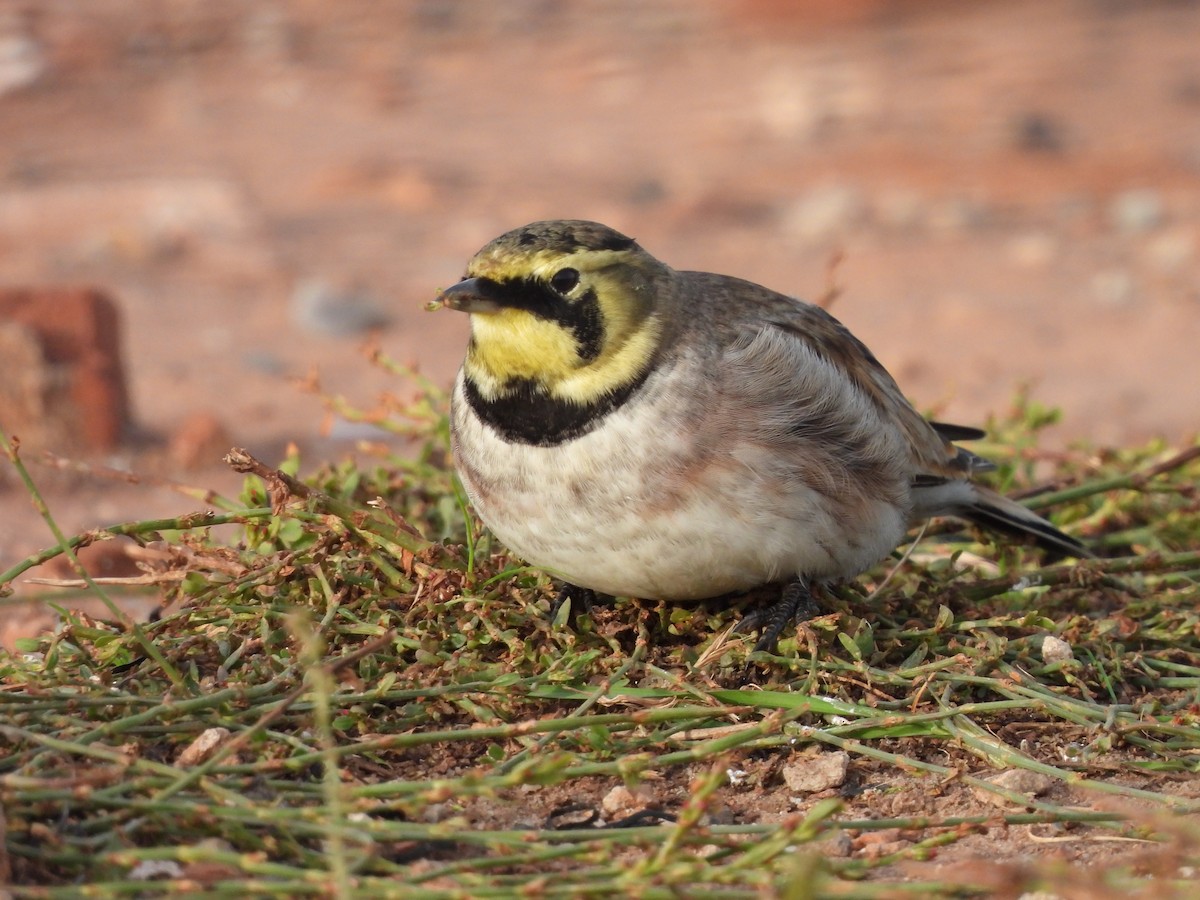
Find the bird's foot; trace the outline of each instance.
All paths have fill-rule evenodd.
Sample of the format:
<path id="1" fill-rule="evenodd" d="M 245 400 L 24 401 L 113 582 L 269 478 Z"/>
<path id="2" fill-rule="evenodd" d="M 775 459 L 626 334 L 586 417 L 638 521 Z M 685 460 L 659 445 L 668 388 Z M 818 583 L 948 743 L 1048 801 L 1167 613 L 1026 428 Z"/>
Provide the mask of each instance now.
<path id="1" fill-rule="evenodd" d="M 779 600 L 769 607 L 757 610 L 744 617 L 732 630 L 736 633 L 757 631 L 761 634 L 753 650 L 775 653 L 779 636 L 789 622 L 800 622 L 815 617 L 820 611 L 809 587 L 803 580 L 796 580 L 786 585 Z"/>
<path id="2" fill-rule="evenodd" d="M 613 598 L 590 589 L 584 588 L 565 582 L 551 605 L 548 615 L 549 620 L 553 624 L 558 618 L 563 607 L 569 604 L 565 622 L 574 629 L 581 614 L 586 613 L 590 615 L 596 606 L 612 602 Z"/>

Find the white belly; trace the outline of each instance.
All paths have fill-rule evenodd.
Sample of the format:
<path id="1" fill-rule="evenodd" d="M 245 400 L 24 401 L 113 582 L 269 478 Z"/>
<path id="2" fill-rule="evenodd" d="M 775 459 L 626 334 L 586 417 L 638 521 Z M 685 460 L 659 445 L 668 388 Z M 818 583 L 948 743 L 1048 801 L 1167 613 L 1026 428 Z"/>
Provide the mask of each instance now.
<path id="1" fill-rule="evenodd" d="M 851 522 L 841 504 L 788 475 L 778 456 L 726 432 L 719 442 L 725 452 L 718 454 L 697 446 L 694 429 L 689 440 L 680 440 L 683 412 L 652 401 L 632 403 L 611 414 L 598 430 L 554 447 L 509 444 L 472 415 L 458 385 L 454 407 L 456 460 L 462 480 L 480 517 L 517 556 L 573 584 L 614 595 L 669 599 L 710 597 L 802 575 L 816 580 L 855 576 L 889 553 L 906 533 L 906 515 L 890 503 L 858 503 Z"/>

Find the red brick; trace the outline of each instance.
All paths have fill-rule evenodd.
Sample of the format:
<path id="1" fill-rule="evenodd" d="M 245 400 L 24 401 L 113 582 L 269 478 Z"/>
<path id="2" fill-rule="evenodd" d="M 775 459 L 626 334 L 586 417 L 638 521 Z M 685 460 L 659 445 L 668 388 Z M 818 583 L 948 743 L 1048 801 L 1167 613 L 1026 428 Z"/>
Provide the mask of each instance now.
<path id="1" fill-rule="evenodd" d="M 113 300 L 98 290 L 83 288 L 4 288 L 0 290 L 0 324 L 9 325 L 5 332 L 8 342 L 21 346 L 25 335 L 31 335 L 40 348 L 42 372 L 29 372 L 28 366 L 37 364 L 26 351 L 24 360 L 0 359 L 0 419 L 7 431 L 20 437 L 27 448 L 73 451 L 109 451 L 120 445 L 130 421 L 128 396 L 121 353 L 119 311 Z"/>

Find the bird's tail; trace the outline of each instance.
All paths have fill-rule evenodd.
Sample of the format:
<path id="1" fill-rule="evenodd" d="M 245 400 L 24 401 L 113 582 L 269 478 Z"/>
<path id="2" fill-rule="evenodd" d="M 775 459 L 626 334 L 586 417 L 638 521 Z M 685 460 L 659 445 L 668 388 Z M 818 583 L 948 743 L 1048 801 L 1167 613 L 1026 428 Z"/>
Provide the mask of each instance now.
<path id="1" fill-rule="evenodd" d="M 1090 558 L 1094 556 L 1081 542 L 1057 529 L 1049 522 L 1018 503 L 990 489 L 977 484 L 972 484 L 972 501 L 959 507 L 958 514 L 983 528 L 1011 535 L 1030 537 L 1040 547 L 1057 557 L 1066 556 L 1081 558 Z"/>

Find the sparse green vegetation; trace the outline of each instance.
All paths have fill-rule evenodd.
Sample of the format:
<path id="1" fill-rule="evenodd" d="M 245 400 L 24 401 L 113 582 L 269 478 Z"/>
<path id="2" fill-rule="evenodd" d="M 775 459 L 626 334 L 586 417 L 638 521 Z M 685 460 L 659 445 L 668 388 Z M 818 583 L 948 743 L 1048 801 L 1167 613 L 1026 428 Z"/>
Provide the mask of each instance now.
<path id="1" fill-rule="evenodd" d="M 1002 464 L 996 481 L 1034 504 L 1106 557 L 1080 564 L 1044 564 L 1031 550 L 986 545 L 952 523 L 934 525 L 909 553 L 823 598 L 827 614 L 785 635 L 778 657 L 749 653 L 754 640 L 727 634 L 747 603 L 680 605 L 627 601 L 579 615 L 575 628 L 549 621 L 550 581 L 507 558 L 473 522 L 450 473 L 443 396 L 427 384 L 416 401 L 392 406 L 389 427 L 424 444 L 403 458 L 326 465 L 296 481 L 302 461 L 289 458 L 278 474 L 245 455 L 246 489 L 239 501 L 212 499 L 219 513 L 124 525 L 112 532 L 162 550 L 146 579 L 165 600 L 163 616 L 139 627 L 64 611 L 61 629 L 0 656 L 0 880 L 14 896 L 159 896 L 190 890 L 201 896 L 476 897 L 506 896 L 959 897 L 1028 890 L 1187 896 L 1200 841 L 1200 446 L 1039 452 L 1035 430 L 1054 416 L 1021 398 L 978 451 Z M 845 777 L 808 794 L 793 785 L 792 772 L 831 752 L 849 755 Z M 61 548 L 0 572 L 0 589 Z M 933 859 L 957 865 L 920 868 L 909 863 Z"/>

